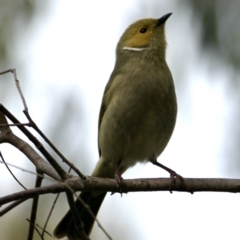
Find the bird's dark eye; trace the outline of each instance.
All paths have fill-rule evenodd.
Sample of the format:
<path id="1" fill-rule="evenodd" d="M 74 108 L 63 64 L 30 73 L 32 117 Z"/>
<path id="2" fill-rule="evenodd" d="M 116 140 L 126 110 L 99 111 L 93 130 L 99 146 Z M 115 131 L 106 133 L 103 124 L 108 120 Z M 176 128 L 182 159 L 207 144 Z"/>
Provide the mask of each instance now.
<path id="1" fill-rule="evenodd" d="M 147 28 L 141 28 L 139 32 L 142 33 L 142 34 L 147 32 Z"/>

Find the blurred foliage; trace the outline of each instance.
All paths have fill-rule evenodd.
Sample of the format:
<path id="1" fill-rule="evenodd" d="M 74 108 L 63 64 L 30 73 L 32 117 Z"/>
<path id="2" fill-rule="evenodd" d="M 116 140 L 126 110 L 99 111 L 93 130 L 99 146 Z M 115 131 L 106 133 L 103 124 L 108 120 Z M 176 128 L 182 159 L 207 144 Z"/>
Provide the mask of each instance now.
<path id="1" fill-rule="evenodd" d="M 197 22 L 201 25 L 201 43 L 200 50 L 208 54 L 204 57 L 210 57 L 212 54 L 214 59 L 222 61 L 222 67 L 226 66 L 232 68 L 232 72 L 228 70 L 229 76 L 226 80 L 229 88 L 227 92 L 230 104 L 235 106 L 231 113 L 231 118 L 228 117 L 229 122 L 226 128 L 225 138 L 223 139 L 225 159 L 224 170 L 235 176 L 239 176 L 240 172 L 240 150 L 239 146 L 240 142 L 240 129 L 239 125 L 240 119 L 240 110 L 239 106 L 240 100 L 240 67 L 239 69 L 240 61 L 240 4 L 239 0 L 226 1 L 224 0 L 185 0 L 185 3 L 192 8 L 193 16 L 197 18 Z M 221 65 L 217 66 L 221 68 Z"/>
<path id="2" fill-rule="evenodd" d="M 24 35 L 27 31 L 30 24 L 35 18 L 38 12 L 44 13 L 49 3 L 45 1 L 21 0 L 0 0 L 0 62 L 0 71 L 2 71 L 12 67 L 15 67 L 21 64 L 18 58 L 19 57 L 16 52 L 18 40 L 18 35 Z M 11 89 L 9 89 L 9 81 L 2 81 L 0 91 L 1 101 L 8 96 Z M 6 75 L 6 79 L 10 79 L 10 74 Z"/>
<path id="3" fill-rule="evenodd" d="M 36 1 L 26 0 L 21 0 L 17 1 L 15 0 L 0 0 L 0 33 L 1 31 L 0 38 L 0 63 L 1 65 L 5 63 L 11 59 L 10 54 L 11 45 L 17 40 L 17 36 L 15 36 L 15 32 L 17 27 L 21 27 L 23 30 L 23 34 L 30 21 L 32 20 L 37 9 L 37 5 L 38 5 Z"/>
<path id="4" fill-rule="evenodd" d="M 227 1 L 223 0 L 185 0 L 185 3 L 193 9 L 193 15 L 197 20 L 201 27 L 201 47 L 203 51 L 208 52 L 215 55 L 215 57 L 222 59 L 232 67 L 233 67 L 235 71 L 239 71 L 240 59 L 240 43 L 239 45 L 240 37 L 240 1 L 238 0 Z M 235 84 L 239 84 L 239 79 L 233 76 L 232 81 L 235 81 Z"/>
<path id="5" fill-rule="evenodd" d="M 25 34 L 29 27 L 31 22 L 35 19 L 36 15 L 40 12 L 44 13 L 44 9 L 46 9 L 49 4 L 45 1 L 23 0 L 0 0 L 0 71 L 4 71 L 10 67 L 15 67 L 19 64 L 18 54 L 15 52 L 18 40 L 18 34 Z M 4 225 L 3 222 L 0 225 L 1 239 L 25 239 L 28 229 L 28 225 L 25 220 L 19 221 L 13 221 L 13 219 L 17 219 L 17 216 L 22 216 L 25 214 L 30 215 L 31 200 L 29 200 L 22 204 L 21 203 L 21 207 L 13 209 L 9 214 L 4 215 Z M 1 99 L 1 103 L 4 102 L 4 98 L 11 96 L 10 92 L 13 91 L 8 87 L 12 86 L 5 81 L 1 81 L 0 93 Z M 12 81 L 10 74 L 5 79 L 9 77 Z M 3 221 L 3 218 L 0 220 Z"/>

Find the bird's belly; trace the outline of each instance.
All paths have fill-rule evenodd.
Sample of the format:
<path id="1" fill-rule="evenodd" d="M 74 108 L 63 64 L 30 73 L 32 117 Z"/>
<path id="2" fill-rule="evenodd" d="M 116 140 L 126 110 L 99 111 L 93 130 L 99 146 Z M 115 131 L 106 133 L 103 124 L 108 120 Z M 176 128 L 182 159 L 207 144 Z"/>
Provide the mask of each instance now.
<path id="1" fill-rule="evenodd" d="M 168 111 L 165 107 L 163 112 L 159 106 L 148 105 L 143 101 L 136 104 L 128 102 L 128 107 L 119 105 L 119 103 L 111 108 L 109 107 L 107 112 L 105 114 L 101 126 L 99 134 L 99 145 L 101 150 L 101 154 L 105 162 L 110 165 L 113 169 L 117 167 L 118 162 L 121 161 L 120 171 L 123 173 L 126 169 L 133 166 L 138 162 L 144 162 L 150 158 L 159 156 L 166 146 L 173 130 L 175 123 L 176 112 L 170 107 Z M 120 111 L 125 108 L 125 111 Z M 169 118 L 165 116 L 172 116 Z"/>

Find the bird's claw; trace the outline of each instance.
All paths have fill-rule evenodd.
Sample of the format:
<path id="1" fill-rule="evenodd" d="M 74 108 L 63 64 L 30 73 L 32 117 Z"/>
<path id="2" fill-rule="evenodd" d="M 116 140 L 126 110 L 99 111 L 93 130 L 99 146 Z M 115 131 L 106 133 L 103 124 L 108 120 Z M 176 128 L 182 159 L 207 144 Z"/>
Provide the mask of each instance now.
<path id="1" fill-rule="evenodd" d="M 178 174 L 174 171 L 173 171 L 171 172 L 170 173 L 170 177 L 173 181 L 174 184 L 176 182 L 182 184 L 184 182 L 184 178 L 180 175 Z"/>
<path id="2" fill-rule="evenodd" d="M 121 175 L 117 174 L 115 174 L 115 178 L 119 191 L 121 195 L 121 197 L 123 193 L 127 193 L 126 185 L 125 181 L 122 177 Z M 112 194 L 113 196 L 114 192 L 112 192 Z"/>

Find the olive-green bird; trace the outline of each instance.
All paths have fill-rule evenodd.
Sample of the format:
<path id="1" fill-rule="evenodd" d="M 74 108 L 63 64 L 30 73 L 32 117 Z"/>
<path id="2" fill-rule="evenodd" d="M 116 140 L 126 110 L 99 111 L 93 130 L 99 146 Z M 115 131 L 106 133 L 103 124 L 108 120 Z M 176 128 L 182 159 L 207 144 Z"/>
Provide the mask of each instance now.
<path id="1" fill-rule="evenodd" d="M 177 106 L 174 84 L 171 73 L 165 59 L 166 54 L 165 23 L 172 13 L 169 13 L 158 19 L 143 19 L 136 22 L 129 26 L 123 34 L 117 46 L 115 67 L 106 86 L 103 98 L 100 112 L 98 130 L 99 160 L 92 174 L 93 177 L 115 178 L 121 188 L 123 180 L 121 176 L 126 170 L 139 162 L 144 162 L 148 161 L 168 171 L 173 179 L 177 178 L 182 180 L 182 177 L 172 170 L 157 162 L 157 158 L 165 148 L 172 134 L 176 122 Z M 55 229 L 54 235 L 59 238 L 66 236 L 72 240 L 89 239 L 80 235 L 75 228 L 74 222 L 70 210 Z M 106 193 L 99 193 L 83 192 L 80 196 L 90 208 L 93 213 L 96 216 Z M 85 234 L 89 236 L 94 223 L 94 220 L 80 202 L 76 200 L 76 205 L 84 225 Z"/>

